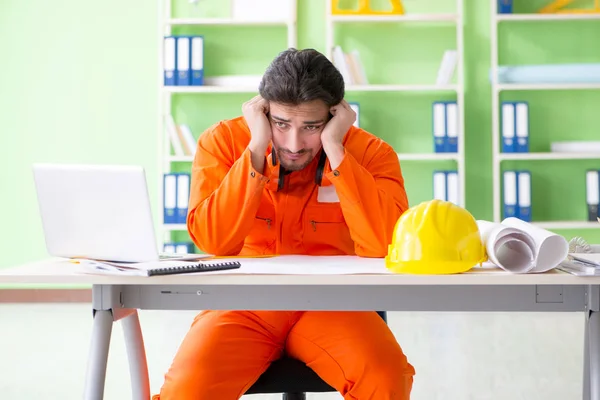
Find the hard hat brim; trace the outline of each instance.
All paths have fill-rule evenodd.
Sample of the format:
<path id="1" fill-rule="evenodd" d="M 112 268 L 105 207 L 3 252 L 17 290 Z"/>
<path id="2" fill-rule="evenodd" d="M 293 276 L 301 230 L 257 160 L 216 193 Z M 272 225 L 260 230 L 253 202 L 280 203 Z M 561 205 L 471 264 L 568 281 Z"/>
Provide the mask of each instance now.
<path id="1" fill-rule="evenodd" d="M 409 261 L 391 262 L 386 256 L 386 268 L 394 273 L 403 274 L 435 275 L 446 274 L 457 274 L 467 272 L 479 264 L 479 263 L 459 261 L 436 262 L 418 261 Z"/>

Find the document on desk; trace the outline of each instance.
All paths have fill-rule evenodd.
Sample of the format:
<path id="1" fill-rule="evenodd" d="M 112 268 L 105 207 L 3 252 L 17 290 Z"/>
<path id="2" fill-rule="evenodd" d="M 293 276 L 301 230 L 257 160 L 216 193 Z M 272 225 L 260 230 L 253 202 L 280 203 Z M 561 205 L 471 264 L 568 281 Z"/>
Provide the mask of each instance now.
<path id="1" fill-rule="evenodd" d="M 335 275 L 358 274 L 392 274 L 385 266 L 384 258 L 364 258 L 356 256 L 318 256 L 296 255 L 283 255 L 263 258 L 259 257 L 208 257 L 202 262 L 207 264 L 220 262 L 227 263 L 240 262 L 240 268 L 210 271 L 194 272 L 185 272 L 189 274 L 198 273 L 204 275 L 218 274 L 251 275 L 263 274 L 280 275 Z M 187 262 L 163 261 L 159 263 L 148 263 L 136 266 L 119 263 L 112 263 L 84 260 L 79 260 L 87 273 L 100 274 L 145 276 L 147 268 L 168 267 L 176 265 L 193 265 L 198 263 Z"/>
<path id="2" fill-rule="evenodd" d="M 319 256 L 297 255 L 283 255 L 267 258 L 249 258 L 239 257 L 227 258 L 228 261 L 238 261 L 242 264 L 239 269 L 232 271 L 215 271 L 207 272 L 204 274 L 249 274 L 298 275 L 338 275 L 361 274 L 394 274 L 385 267 L 385 260 L 382 258 L 367 258 L 355 256 Z"/>
<path id="3" fill-rule="evenodd" d="M 485 246 L 489 260 L 499 267 L 509 272 L 516 273 L 541 273 L 553 269 L 566 259 L 568 252 L 568 243 L 565 238 L 527 222 L 511 217 L 504 220 L 500 223 L 478 220 L 477 222 L 482 240 Z"/>

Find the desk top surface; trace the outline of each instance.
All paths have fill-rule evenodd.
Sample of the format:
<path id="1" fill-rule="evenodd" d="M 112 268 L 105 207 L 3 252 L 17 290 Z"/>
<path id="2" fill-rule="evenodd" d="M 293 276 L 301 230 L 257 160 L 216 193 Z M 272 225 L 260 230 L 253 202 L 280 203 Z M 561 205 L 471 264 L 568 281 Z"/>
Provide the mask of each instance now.
<path id="1" fill-rule="evenodd" d="M 47 259 L 18 266 L 0 269 L 0 284 L 80 284 L 149 285 L 159 284 L 190 285 L 377 285 L 542 285 L 546 284 L 569 285 L 600 285 L 600 277 L 581 277 L 555 270 L 543 273 L 517 274 L 509 273 L 491 264 L 477 267 L 466 273 L 449 275 L 422 275 L 394 274 L 385 269 L 384 259 L 359 259 L 355 257 L 328 257 L 295 256 L 285 259 L 280 257 L 253 259 L 242 259 L 242 268 L 233 270 L 147 277 L 143 276 L 123 276 L 89 273 L 82 266 L 63 259 Z M 354 265 L 350 268 L 344 268 L 347 263 Z"/>

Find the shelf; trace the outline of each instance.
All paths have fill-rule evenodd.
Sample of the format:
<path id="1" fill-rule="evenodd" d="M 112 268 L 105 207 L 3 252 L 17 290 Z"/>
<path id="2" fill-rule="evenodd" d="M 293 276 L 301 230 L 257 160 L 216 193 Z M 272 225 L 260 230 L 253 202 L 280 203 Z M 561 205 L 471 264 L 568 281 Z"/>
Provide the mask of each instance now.
<path id="1" fill-rule="evenodd" d="M 584 221 L 547 221 L 545 222 L 533 222 L 533 225 L 537 226 L 544 229 L 600 229 L 600 223 L 596 222 Z"/>
<path id="2" fill-rule="evenodd" d="M 396 91 L 401 92 L 401 91 L 410 92 L 425 92 L 458 91 L 458 85 L 405 85 L 383 84 L 372 84 L 370 85 L 349 85 L 344 89 L 348 92 L 392 92 Z"/>
<path id="3" fill-rule="evenodd" d="M 334 22 L 342 22 L 340 23 L 349 22 L 454 22 L 458 21 L 458 16 L 454 14 L 405 14 L 403 15 L 332 15 L 330 19 Z"/>
<path id="4" fill-rule="evenodd" d="M 452 160 L 457 161 L 460 157 L 458 153 L 396 153 L 401 161 L 419 161 Z M 191 156 L 169 156 L 168 161 L 171 162 L 186 162 L 191 163 L 195 159 Z"/>
<path id="5" fill-rule="evenodd" d="M 511 90 L 515 91 L 540 90 L 589 90 L 600 89 L 600 83 L 541 83 L 539 84 L 498 84 L 496 87 L 498 91 L 507 91 Z"/>
<path id="6" fill-rule="evenodd" d="M 185 224 L 163 224 L 163 228 L 168 231 L 187 231 L 187 225 Z"/>
<path id="7" fill-rule="evenodd" d="M 344 89 L 348 92 L 448 92 L 456 92 L 458 89 L 457 85 L 405 85 L 383 84 L 377 84 L 373 85 L 349 85 Z M 201 86 L 163 86 L 164 91 L 170 93 L 258 93 L 258 87 L 246 86 L 216 86 L 205 85 Z"/>
<path id="8" fill-rule="evenodd" d="M 193 156 L 182 156 L 170 155 L 172 156 L 168 156 L 168 161 L 171 162 L 193 162 L 194 158 Z"/>
<path id="9" fill-rule="evenodd" d="M 445 160 L 458 161 L 460 157 L 458 153 L 397 153 L 398 157 L 400 161 L 441 161 Z"/>
<path id="10" fill-rule="evenodd" d="M 600 153 L 570 153 L 548 152 L 541 152 L 537 153 L 533 152 L 531 153 L 502 153 L 498 155 L 498 160 L 563 160 L 592 159 L 596 159 L 600 160 Z"/>
<path id="11" fill-rule="evenodd" d="M 168 25 L 218 25 L 241 26 L 286 26 L 295 22 L 291 20 L 240 20 L 229 18 L 177 18 L 175 19 L 170 19 L 165 22 Z"/>
<path id="12" fill-rule="evenodd" d="M 163 90 L 168 93 L 258 93 L 258 87 L 244 86 L 213 86 L 206 85 L 202 86 L 163 86 Z"/>
<path id="13" fill-rule="evenodd" d="M 514 21 L 562 21 L 585 20 L 600 20 L 600 13 L 576 13 L 570 14 L 566 13 L 550 14 L 540 14 L 532 13 L 530 14 L 499 14 L 495 16 L 496 21 L 500 22 L 507 21 L 505 22 Z"/>

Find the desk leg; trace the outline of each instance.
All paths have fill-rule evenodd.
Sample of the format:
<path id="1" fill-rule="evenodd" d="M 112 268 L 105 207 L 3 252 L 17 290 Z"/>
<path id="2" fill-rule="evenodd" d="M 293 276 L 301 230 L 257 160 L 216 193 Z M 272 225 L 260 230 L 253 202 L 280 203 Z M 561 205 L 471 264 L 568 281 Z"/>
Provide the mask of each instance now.
<path id="1" fill-rule="evenodd" d="M 150 400 L 150 389 L 147 362 L 144 344 L 138 313 L 135 311 L 122 320 L 125 344 L 126 346 L 131 378 L 132 400 Z"/>
<path id="2" fill-rule="evenodd" d="M 102 400 L 104 395 L 104 391 L 109 349 L 113 323 L 113 319 L 112 312 L 108 310 L 96 310 L 94 314 L 92 337 L 86 375 L 84 400 Z"/>
<path id="3" fill-rule="evenodd" d="M 587 356 L 586 365 L 584 365 L 584 372 L 587 376 L 583 379 L 587 386 L 584 389 L 584 399 L 586 399 L 586 388 L 589 393 L 589 400 L 600 400 L 600 312 L 596 311 L 589 311 L 587 314 L 586 322 L 587 350 L 586 348 Z"/>
<path id="4" fill-rule="evenodd" d="M 591 386 L 590 377 L 590 352 L 589 335 L 590 337 L 589 328 L 588 317 L 586 312 L 584 331 L 584 341 L 583 356 L 584 360 L 583 373 L 583 400 L 590 400 L 590 390 Z"/>

